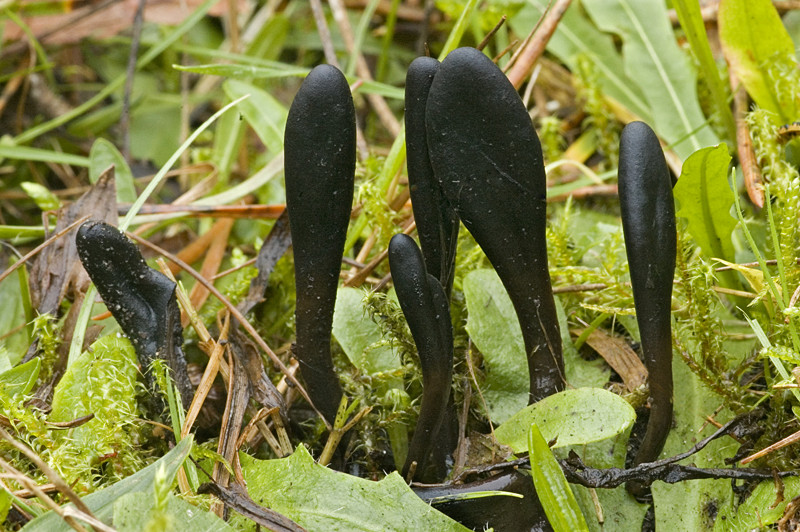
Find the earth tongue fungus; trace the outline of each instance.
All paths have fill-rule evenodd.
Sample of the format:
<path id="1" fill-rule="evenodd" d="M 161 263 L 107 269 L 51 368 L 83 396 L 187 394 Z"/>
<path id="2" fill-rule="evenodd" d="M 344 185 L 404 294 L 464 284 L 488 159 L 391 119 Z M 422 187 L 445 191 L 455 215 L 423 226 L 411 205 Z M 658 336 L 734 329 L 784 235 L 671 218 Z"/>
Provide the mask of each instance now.
<path id="1" fill-rule="evenodd" d="M 405 91 L 405 119 L 408 176 L 410 194 L 414 216 L 427 271 L 436 277 L 448 294 L 452 286 L 459 221 L 456 213 L 442 192 L 439 183 L 435 178 L 429 155 L 425 117 L 428 94 L 435 74 L 439 67 L 439 61 L 429 57 L 419 57 L 412 62 L 407 72 Z"/>
<path id="2" fill-rule="evenodd" d="M 426 110 L 426 131 L 432 167 L 446 197 L 495 268 L 510 297 L 519 319 L 528 360 L 530 379 L 530 404 L 563 389 L 564 378 L 560 336 L 548 268 L 545 233 L 546 223 L 546 185 L 541 146 L 525 107 L 516 91 L 502 72 L 489 58 L 474 48 L 460 48 L 449 54 L 436 71 L 428 95 Z"/>
<path id="3" fill-rule="evenodd" d="M 296 287 L 296 338 L 295 353 L 312 402 L 329 423 L 333 424 L 343 392 L 331 359 L 331 330 L 341 262 L 353 197 L 356 148 L 355 110 L 348 83 L 340 70 L 328 65 L 322 65 L 313 69 L 304 81 L 291 106 L 285 130 L 285 165 L 286 197 L 294 256 Z"/>
<path id="4" fill-rule="evenodd" d="M 662 450 L 672 422 L 672 379 L 671 298 L 676 256 L 676 232 L 674 207 L 670 175 L 658 139 L 650 127 L 641 122 L 632 122 L 625 127 L 621 135 L 618 185 L 623 228 L 643 357 L 649 375 L 650 411 L 646 432 L 634 460 L 635 465 L 656 460 Z M 639 483 L 628 482 L 628 490 L 637 497 L 644 497 L 649 490 Z"/>
<path id="5" fill-rule="evenodd" d="M 102 221 L 88 221 L 81 225 L 76 236 L 77 251 L 82 264 L 109 310 L 132 343 L 147 380 L 148 388 L 155 396 L 155 378 L 151 369 L 152 362 L 157 358 L 164 359 L 171 370 L 171 375 L 179 390 L 184 407 L 188 407 L 193 395 L 182 347 L 182 330 L 179 311 L 175 296 L 176 284 L 161 273 L 147 266 L 137 247 L 116 228 Z M 155 398 L 151 404 L 154 415 L 159 415 L 164 402 Z"/>
<path id="6" fill-rule="evenodd" d="M 427 273 L 421 252 L 412 238 L 404 234 L 397 234 L 390 241 L 388 254 L 392 278 L 399 302 L 417 348 L 423 379 L 423 392 L 419 417 L 402 473 L 405 478 L 410 476 L 420 481 L 431 482 L 441 481 L 446 473 L 444 459 L 451 449 L 441 447 L 446 445 L 442 427 L 450 395 L 453 366 L 453 340 L 448 301 L 442 286 L 434 276 Z M 433 453 L 432 463 L 427 462 Z"/>

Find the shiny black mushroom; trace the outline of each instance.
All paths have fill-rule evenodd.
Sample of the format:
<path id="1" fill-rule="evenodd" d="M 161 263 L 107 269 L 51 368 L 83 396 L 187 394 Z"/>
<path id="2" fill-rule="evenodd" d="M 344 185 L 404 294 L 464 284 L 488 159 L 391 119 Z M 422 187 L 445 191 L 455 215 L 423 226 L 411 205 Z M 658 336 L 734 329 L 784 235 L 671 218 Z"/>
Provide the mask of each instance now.
<path id="1" fill-rule="evenodd" d="M 625 127 L 620 138 L 619 193 L 623 228 L 643 357 L 649 375 L 650 411 L 646 432 L 634 460 L 635 465 L 656 460 L 662 450 L 672 423 L 673 401 L 671 316 L 671 298 L 676 257 L 676 230 L 674 205 L 670 175 L 657 137 L 650 127 L 641 122 L 632 122 Z M 646 487 L 631 481 L 627 486 L 632 493 L 640 497 L 646 494 Z"/>
<path id="2" fill-rule="evenodd" d="M 453 365 L 453 340 L 448 301 L 443 288 L 435 277 L 427 273 L 421 252 L 412 238 L 404 234 L 397 234 L 391 239 L 389 247 L 389 259 L 393 282 L 401 308 L 408 324 L 417 348 L 423 380 L 423 391 L 420 413 L 403 470 L 404 477 L 414 468 L 413 477 L 418 480 L 429 481 L 441 481 L 445 474 L 444 458 L 453 450 L 437 448 L 448 444 L 443 428 L 451 388 Z"/>
<path id="3" fill-rule="evenodd" d="M 446 197 L 495 268 L 512 301 L 521 326 L 529 367 L 531 403 L 563 389 L 565 384 L 560 334 L 548 268 L 545 232 L 546 226 L 546 185 L 541 146 L 526 109 L 516 91 L 501 70 L 484 54 L 474 48 L 461 48 L 450 53 L 437 70 L 428 94 L 426 113 L 427 138 L 432 167 Z"/>
<path id="4" fill-rule="evenodd" d="M 104 222 L 95 220 L 83 223 L 77 232 L 76 245 L 80 260 L 107 307 L 132 343 L 154 399 L 151 402 L 152 414 L 158 415 L 163 404 L 156 394 L 155 379 L 150 368 L 156 357 L 165 360 L 171 370 L 171 375 L 179 390 L 184 407 L 188 407 L 194 393 L 189 379 L 185 359 L 182 349 L 182 329 L 179 310 L 175 296 L 176 284 L 163 274 L 147 266 L 137 247 L 118 229 Z"/>
<path id="5" fill-rule="evenodd" d="M 285 129 L 285 165 L 286 197 L 294 256 L 296 287 L 296 339 L 295 352 L 310 398 L 329 423 L 333 424 L 342 394 L 342 389 L 331 360 L 331 330 L 341 262 L 353 197 L 356 149 L 355 111 L 349 86 L 343 74 L 336 67 L 322 65 L 313 69 L 304 81 L 290 108 Z"/>

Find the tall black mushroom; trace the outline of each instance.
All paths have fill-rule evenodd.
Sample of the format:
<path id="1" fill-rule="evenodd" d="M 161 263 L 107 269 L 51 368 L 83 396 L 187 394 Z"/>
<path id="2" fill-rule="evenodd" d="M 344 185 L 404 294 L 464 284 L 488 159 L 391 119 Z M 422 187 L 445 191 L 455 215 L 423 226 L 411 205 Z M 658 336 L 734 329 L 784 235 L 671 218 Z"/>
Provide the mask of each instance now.
<path id="1" fill-rule="evenodd" d="M 296 286 L 296 343 L 295 352 L 310 398 L 329 423 L 333 423 L 342 394 L 341 386 L 333 367 L 330 349 L 332 321 L 342 257 L 353 197 L 356 149 L 355 111 L 349 85 L 340 70 L 328 65 L 322 65 L 313 69 L 304 81 L 290 108 L 285 131 L 285 166 L 286 196 L 294 255 Z"/>
<path id="2" fill-rule="evenodd" d="M 672 422 L 673 401 L 671 317 L 671 298 L 676 257 L 676 228 L 671 179 L 659 141 L 650 127 L 641 122 L 632 122 L 625 127 L 621 135 L 618 185 L 623 228 L 643 357 L 649 375 L 650 411 L 646 432 L 634 460 L 635 464 L 657 460 L 664 445 Z M 639 497 L 646 496 L 647 489 L 638 483 L 628 483 L 629 491 Z"/>
<path id="3" fill-rule="evenodd" d="M 418 57 L 411 63 L 407 72 L 405 92 L 405 115 L 407 163 L 410 196 L 418 234 L 427 271 L 436 277 L 448 294 L 452 287 L 459 222 L 457 214 L 444 195 L 434 174 L 429 155 L 425 117 L 429 90 L 439 66 L 438 60 L 428 57 Z"/>
<path id="4" fill-rule="evenodd" d="M 460 48 L 449 54 L 436 71 L 428 95 L 426 109 L 426 126 L 428 147 L 433 170 L 447 199 L 495 268 L 512 301 L 520 323 L 529 365 L 531 403 L 563 389 L 564 377 L 560 335 L 548 268 L 545 233 L 546 223 L 546 183 L 541 146 L 527 111 L 518 94 L 501 70 L 486 56 L 474 48 Z"/>
<path id="5" fill-rule="evenodd" d="M 420 249 L 409 235 L 397 234 L 391 239 L 389 247 L 389 262 L 397 297 L 416 345 L 423 377 L 423 393 L 418 421 L 403 470 L 405 478 L 414 467 L 413 477 L 417 480 L 428 482 L 440 482 L 446 474 L 445 459 L 450 452 L 443 424 L 451 391 L 453 364 L 453 340 L 448 301 L 444 289 L 436 278 L 427 272 Z"/>
<path id="6" fill-rule="evenodd" d="M 155 380 L 150 369 L 152 362 L 157 358 L 164 359 L 171 370 L 171 375 L 179 390 L 184 408 L 189 406 L 193 393 L 182 348 L 182 330 L 179 310 L 175 296 L 176 284 L 161 273 L 147 266 L 137 247 L 118 229 L 104 222 L 94 220 L 83 223 L 76 234 L 76 246 L 81 262 L 109 310 L 132 343 L 147 380 L 149 390 L 155 395 Z M 154 398 L 151 403 L 152 414 L 159 416 L 163 402 Z"/>

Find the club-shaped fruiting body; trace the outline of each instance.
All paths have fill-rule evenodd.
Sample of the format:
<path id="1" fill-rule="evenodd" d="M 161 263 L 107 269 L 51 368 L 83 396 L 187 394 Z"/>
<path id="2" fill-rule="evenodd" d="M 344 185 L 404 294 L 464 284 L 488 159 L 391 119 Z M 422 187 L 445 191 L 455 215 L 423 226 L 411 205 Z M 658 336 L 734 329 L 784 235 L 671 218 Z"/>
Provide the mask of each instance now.
<path id="1" fill-rule="evenodd" d="M 453 365 L 453 340 L 448 301 L 443 288 L 435 277 L 427 273 L 421 252 L 412 238 L 404 234 L 397 234 L 391 239 L 389 247 L 389 259 L 392 278 L 399 302 L 413 337 L 418 352 L 423 379 L 423 392 L 419 417 L 403 471 L 404 477 L 408 474 L 412 463 L 416 462 L 415 479 L 441 481 L 444 475 L 445 463 L 428 464 L 429 456 L 436 445 L 441 443 L 443 439 L 440 434 L 450 395 Z M 435 453 L 435 457 L 444 457 L 448 453 Z M 431 465 L 432 473 L 427 472 L 427 465 Z"/>
<path id="2" fill-rule="evenodd" d="M 561 341 L 549 274 L 546 247 L 546 183 L 541 146 L 526 109 L 515 89 L 497 66 L 477 49 L 461 48 L 451 52 L 438 68 L 429 91 L 426 109 L 426 125 L 429 153 L 434 172 L 448 200 L 496 270 L 512 301 L 520 322 L 529 366 L 531 403 L 563 389 L 564 383 Z"/>
<path id="3" fill-rule="evenodd" d="M 179 311 L 175 296 L 176 284 L 161 273 L 147 266 L 137 247 L 118 229 L 102 221 L 88 221 L 80 226 L 76 238 L 76 245 L 80 260 L 107 307 L 131 342 L 147 378 L 150 391 L 155 393 L 155 382 L 149 368 L 155 358 L 165 359 L 172 372 L 172 377 L 179 389 L 184 406 L 188 407 L 193 394 L 182 349 L 182 330 Z"/>
<path id="4" fill-rule="evenodd" d="M 405 91 L 405 112 L 406 144 L 409 190 L 418 234 L 427 271 L 438 279 L 448 294 L 452 286 L 459 221 L 456 213 L 445 197 L 435 177 L 429 156 L 425 115 L 429 91 L 439 64 L 438 60 L 428 57 L 418 57 L 411 63 L 407 72 Z"/>
<path id="5" fill-rule="evenodd" d="M 296 287 L 296 354 L 309 396 L 317 408 L 332 424 L 342 395 L 341 386 L 332 364 L 330 348 L 332 321 L 342 257 L 353 197 L 356 149 L 355 112 L 351 93 L 347 82 L 340 70 L 328 65 L 322 65 L 313 69 L 304 81 L 290 108 L 285 129 L 285 167 L 286 195 L 294 256 Z"/>
<path id="6" fill-rule="evenodd" d="M 621 135 L 618 185 L 623 228 L 643 357 L 649 376 L 650 400 L 650 415 L 645 435 L 635 459 L 636 464 L 656 460 L 662 450 L 672 422 L 673 399 L 671 317 L 671 298 L 676 256 L 676 231 L 671 179 L 659 141 L 650 127 L 641 122 L 632 122 L 625 127 Z M 629 488 L 641 495 L 641 486 L 629 483 Z"/>

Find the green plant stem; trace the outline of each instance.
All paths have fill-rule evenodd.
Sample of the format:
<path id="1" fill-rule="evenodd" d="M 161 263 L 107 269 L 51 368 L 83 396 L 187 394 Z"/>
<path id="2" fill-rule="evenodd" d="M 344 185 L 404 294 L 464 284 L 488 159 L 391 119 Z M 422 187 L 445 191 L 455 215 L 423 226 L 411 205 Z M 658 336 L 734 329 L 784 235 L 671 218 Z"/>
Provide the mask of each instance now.
<path id="1" fill-rule="evenodd" d="M 728 139 L 733 143 L 736 138 L 736 130 L 735 121 L 729 103 L 729 94 L 721 78 L 709 44 L 708 37 L 702 17 L 699 3 L 695 0 L 674 0 L 673 4 L 680 24 L 689 42 L 691 48 L 701 67 L 701 74 L 704 78 L 711 92 L 716 111 L 726 131 Z"/>
<path id="2" fill-rule="evenodd" d="M 787 291 L 788 286 L 786 280 L 785 271 L 779 238 L 775 225 L 771 202 L 770 188 L 768 184 L 764 189 L 765 198 L 764 202 L 766 206 L 770 232 L 775 252 L 776 263 L 782 288 L 783 309 L 788 306 L 789 302 Z"/>
<path id="3" fill-rule="evenodd" d="M 345 73 L 348 76 L 355 76 L 356 70 L 358 60 L 368 28 L 369 23 L 380 1 L 381 0 L 370 0 L 362 14 L 355 32 L 355 41 L 350 55 Z"/>

